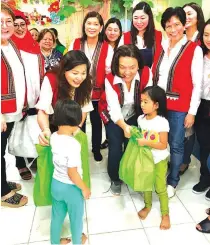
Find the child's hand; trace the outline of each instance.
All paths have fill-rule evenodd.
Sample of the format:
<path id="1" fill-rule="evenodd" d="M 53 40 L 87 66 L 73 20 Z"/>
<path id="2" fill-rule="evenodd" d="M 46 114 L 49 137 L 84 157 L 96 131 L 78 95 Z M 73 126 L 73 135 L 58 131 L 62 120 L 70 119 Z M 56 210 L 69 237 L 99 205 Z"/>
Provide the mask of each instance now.
<path id="1" fill-rule="evenodd" d="M 91 192 L 89 188 L 87 187 L 85 187 L 82 191 L 82 192 L 84 199 L 89 199 L 91 194 Z"/>
<path id="2" fill-rule="evenodd" d="M 39 137 L 39 144 L 43 146 L 49 146 L 49 139 L 51 135 L 51 132 L 49 128 L 44 129 L 40 134 Z"/>
<path id="3" fill-rule="evenodd" d="M 142 146 L 146 146 L 147 144 L 147 140 L 143 138 L 138 138 L 140 139 L 137 139 L 139 145 Z"/>

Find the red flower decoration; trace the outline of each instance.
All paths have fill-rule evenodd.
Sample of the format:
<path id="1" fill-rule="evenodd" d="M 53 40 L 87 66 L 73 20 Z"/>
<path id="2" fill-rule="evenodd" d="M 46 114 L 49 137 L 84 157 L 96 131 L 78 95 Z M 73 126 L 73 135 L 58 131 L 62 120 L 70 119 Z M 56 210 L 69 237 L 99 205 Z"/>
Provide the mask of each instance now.
<path id="1" fill-rule="evenodd" d="M 47 22 L 51 23 L 52 22 L 51 18 L 47 17 Z"/>
<path id="2" fill-rule="evenodd" d="M 43 21 L 41 21 L 41 25 L 45 25 L 45 22 Z"/>
<path id="3" fill-rule="evenodd" d="M 23 0 L 23 3 L 27 4 L 28 2 L 28 0 Z"/>
<path id="4" fill-rule="evenodd" d="M 57 13 L 60 9 L 59 5 L 59 1 L 56 1 L 52 3 L 48 9 L 49 12 L 56 12 Z"/>

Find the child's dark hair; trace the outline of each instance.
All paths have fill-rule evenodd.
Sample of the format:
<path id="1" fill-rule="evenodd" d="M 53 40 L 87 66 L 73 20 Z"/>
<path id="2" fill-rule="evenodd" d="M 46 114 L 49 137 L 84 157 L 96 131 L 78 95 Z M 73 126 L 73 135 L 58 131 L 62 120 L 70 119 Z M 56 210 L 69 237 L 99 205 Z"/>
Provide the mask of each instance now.
<path id="1" fill-rule="evenodd" d="M 161 116 L 166 118 L 167 116 L 167 103 L 166 94 L 164 90 L 158 86 L 147 86 L 142 92 L 142 94 L 148 94 L 148 95 L 154 103 L 158 103 L 159 105 L 158 109 L 157 110 L 157 115 Z"/>
<path id="2" fill-rule="evenodd" d="M 53 118 L 53 124 L 56 126 L 77 126 L 81 123 L 82 119 L 82 113 L 81 106 L 77 103 L 74 101 L 70 99 L 66 99 L 62 100 L 58 100 L 55 106 Z"/>

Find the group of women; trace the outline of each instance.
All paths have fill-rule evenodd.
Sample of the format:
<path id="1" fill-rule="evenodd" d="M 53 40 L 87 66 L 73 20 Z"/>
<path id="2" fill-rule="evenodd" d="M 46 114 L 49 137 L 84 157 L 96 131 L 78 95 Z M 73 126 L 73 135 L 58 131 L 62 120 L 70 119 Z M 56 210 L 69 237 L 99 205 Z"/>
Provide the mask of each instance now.
<path id="1" fill-rule="evenodd" d="M 161 24 L 167 38 L 159 31 L 155 29 L 153 14 L 149 5 L 145 2 L 141 2 L 133 8 L 132 17 L 131 31 L 123 33 L 120 21 L 115 18 L 109 19 L 105 26 L 102 18 L 98 12 L 89 12 L 84 19 L 82 29 L 82 37 L 74 40 L 71 44 L 68 52 L 63 56 L 64 51 L 54 49 L 56 42 L 56 33 L 51 29 L 45 29 L 40 32 L 37 39 L 36 30 L 32 29 L 31 32 L 40 44 L 33 40 L 27 28 L 27 21 L 21 13 L 15 13 L 6 5 L 2 3 L 1 16 L 2 34 L 1 38 L 2 52 L 2 151 L 1 177 L 2 189 L 2 205 L 13 207 L 18 207 L 27 204 L 27 198 L 17 193 L 21 186 L 12 182 L 7 182 L 4 156 L 8 138 L 15 122 L 21 120 L 26 111 L 29 115 L 38 112 L 38 122 L 42 132 L 39 136 L 40 143 L 44 145 L 50 144 L 47 139 L 56 129 L 51 119 L 57 99 L 71 98 L 81 106 L 83 114 L 81 129 L 85 132 L 86 117 L 89 112 L 92 129 L 92 151 L 96 161 L 101 161 L 102 120 L 105 126 L 108 142 L 108 171 L 111 181 L 111 192 L 117 196 L 121 191 L 121 183 L 118 172 L 120 160 L 127 144 L 128 130 L 128 125 L 137 125 L 137 118 L 142 112 L 140 106 L 140 93 L 146 86 L 157 85 L 166 90 L 167 100 L 168 118 L 170 129 L 169 136 L 170 154 L 170 170 L 167 178 L 169 198 L 174 196 L 180 177 L 180 172 L 185 172 L 188 167 L 196 133 L 200 147 L 201 175 L 199 183 L 192 188 L 195 193 L 201 193 L 210 187 L 210 174 L 207 167 L 207 161 L 210 151 L 210 125 L 210 19 L 205 24 L 202 11 L 199 5 L 192 3 L 179 7 L 166 9 L 162 15 Z M 22 157 L 16 157 L 17 167 L 24 179 L 31 179 L 31 174 Z M 210 201 L 210 190 L 206 194 L 206 199 Z"/>

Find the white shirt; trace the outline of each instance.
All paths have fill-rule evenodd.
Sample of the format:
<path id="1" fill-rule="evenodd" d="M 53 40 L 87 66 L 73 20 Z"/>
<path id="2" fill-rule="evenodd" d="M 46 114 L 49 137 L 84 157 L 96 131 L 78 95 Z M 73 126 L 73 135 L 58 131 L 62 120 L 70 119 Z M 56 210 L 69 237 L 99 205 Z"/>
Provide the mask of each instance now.
<path id="1" fill-rule="evenodd" d="M 162 132 L 169 132 L 169 124 L 166 118 L 162 117 L 158 115 L 154 118 L 150 120 L 147 120 L 145 115 L 140 115 L 138 118 L 138 126 L 142 129 L 144 138 L 156 142 L 160 142 L 159 139 L 159 133 Z M 161 161 L 166 159 L 169 155 L 169 153 L 167 149 L 161 150 L 152 148 L 152 150 L 151 150 L 154 160 L 155 164 L 159 163 Z"/>
<path id="2" fill-rule="evenodd" d="M 54 111 L 52 105 L 53 93 L 52 88 L 50 84 L 50 82 L 47 76 L 45 76 L 41 87 L 40 95 L 38 103 L 35 105 L 36 109 L 37 109 L 45 111 L 45 113 L 49 115 L 54 113 Z M 93 110 L 94 109 L 91 100 L 90 102 L 86 104 L 82 107 L 81 106 L 82 112 L 87 113 Z"/>
<path id="3" fill-rule="evenodd" d="M 201 98 L 206 100 L 210 100 L 210 60 L 206 55 L 204 58 L 204 65 L 203 82 L 202 93 Z"/>
<path id="4" fill-rule="evenodd" d="M 144 40 L 142 36 L 137 35 L 137 40 L 136 38 L 137 41 L 135 45 L 139 48 L 137 49 L 146 49 L 147 47 L 145 45 Z M 125 44 L 124 37 L 124 35 L 122 35 L 120 40 L 118 46 L 119 47 Z M 163 40 L 163 37 L 162 38 Z"/>
<path id="5" fill-rule="evenodd" d="M 112 46 L 110 45 L 108 45 L 108 51 L 105 63 L 105 70 L 106 74 L 109 74 L 111 71 L 111 64 L 114 52 Z M 84 52 L 89 60 L 92 66 L 92 57 L 94 52 L 93 50 L 89 50 L 88 46 L 86 41 L 85 40 L 84 48 Z M 75 40 L 72 40 L 74 41 L 70 44 L 69 51 L 72 50 L 73 50 L 73 48 Z"/>
<path id="6" fill-rule="evenodd" d="M 17 108 L 16 112 L 3 114 L 4 115 L 6 122 L 11 122 L 20 121 L 22 117 L 22 110 L 24 106 L 25 96 L 25 81 L 24 70 L 23 66 L 18 57 L 14 49 L 10 43 L 6 46 L 1 46 L 1 48 L 12 70 L 12 72 L 14 80 L 16 96 L 16 104 Z"/>
<path id="7" fill-rule="evenodd" d="M 64 135 L 58 135 L 56 131 L 55 133 L 53 133 L 50 139 L 50 143 L 52 148 L 54 169 L 53 178 L 61 182 L 68 184 L 74 184 L 70 179 L 68 175 L 68 168 L 72 168 L 77 167 L 78 172 L 82 179 L 82 172 L 81 151 L 81 146 L 78 141 L 74 138 L 70 136 Z"/>
<path id="8" fill-rule="evenodd" d="M 198 34 L 199 34 L 198 30 L 196 31 L 195 32 L 192 37 L 191 40 L 191 41 L 195 42 L 196 39 Z"/>
<path id="9" fill-rule="evenodd" d="M 129 107 L 130 109 L 133 104 L 134 106 L 134 94 L 135 84 L 135 80 L 139 80 L 140 81 L 139 73 L 137 72 L 136 76 L 134 78 L 131 83 L 131 87 L 129 92 L 125 83 L 121 77 L 115 76 L 114 79 L 113 84 L 117 84 L 121 83 L 123 85 L 124 97 L 124 103 L 122 109 L 119 103 L 118 96 L 114 89 L 112 87 L 107 79 L 105 79 L 105 88 L 107 103 L 107 108 L 109 112 L 111 119 L 114 123 L 121 119 L 125 119 L 126 116 L 129 112 L 130 114 Z M 147 86 L 152 86 L 153 82 L 152 81 L 152 75 L 150 71 L 150 75 L 149 80 Z"/>
<path id="10" fill-rule="evenodd" d="M 34 108 L 35 104 L 36 104 L 39 97 L 40 91 L 40 77 L 39 64 L 38 55 L 36 54 L 32 54 L 24 51 L 20 51 L 23 62 L 25 67 L 25 71 L 27 86 L 27 96 L 28 104 L 30 108 Z"/>
<path id="11" fill-rule="evenodd" d="M 137 39 L 136 46 L 140 49 L 145 49 L 148 47 L 145 46 L 143 37 L 142 37 L 138 35 L 137 34 Z M 125 44 L 124 37 L 124 36 L 123 34 L 119 42 L 118 47 L 119 47 Z"/>
<path id="12" fill-rule="evenodd" d="M 200 101 L 202 83 L 203 65 L 203 54 L 202 50 L 198 45 L 195 49 L 193 58 L 192 62 L 191 71 L 193 87 L 191 99 L 190 106 L 188 113 L 194 115 L 196 115 L 198 107 L 199 107 Z M 184 34 L 184 36 L 175 46 L 175 47 L 170 50 L 170 54 L 168 56 L 169 39 L 165 40 L 162 40 L 162 46 L 165 52 L 163 59 L 160 66 L 159 73 L 159 78 L 158 85 L 166 91 L 168 76 L 170 68 L 174 60 L 178 54 L 182 46 L 186 44 L 187 40 L 186 36 Z"/>

